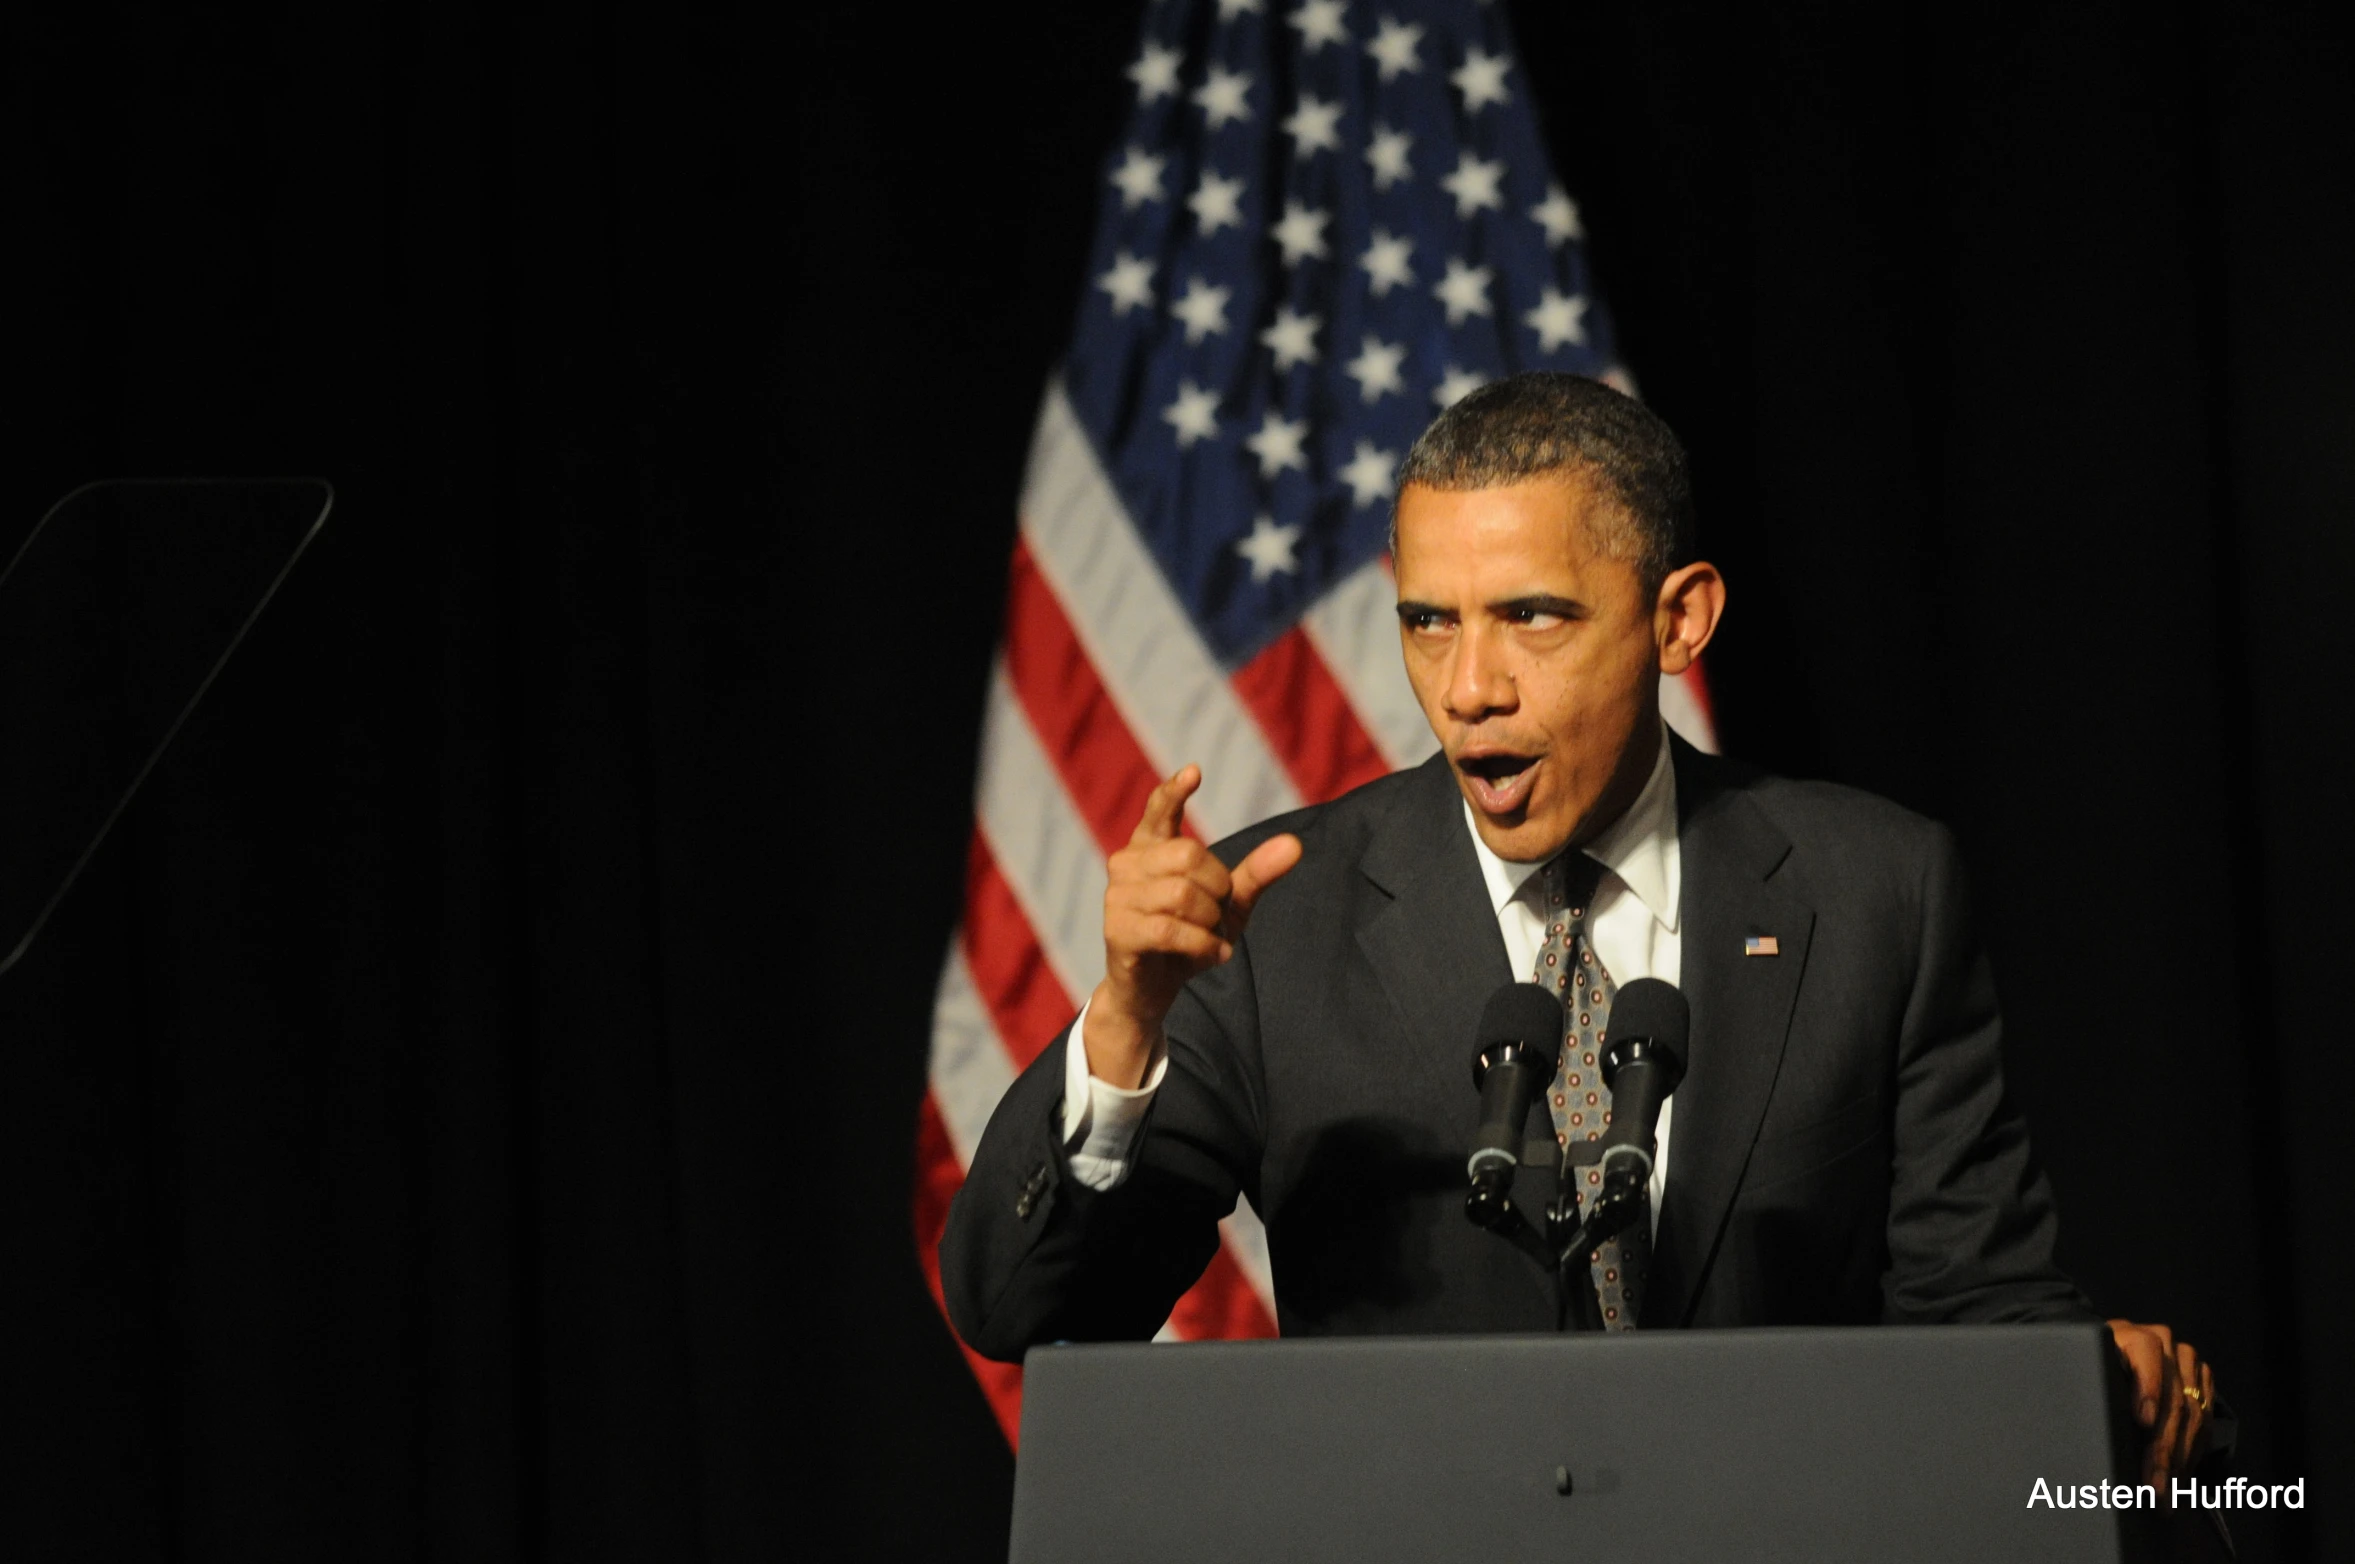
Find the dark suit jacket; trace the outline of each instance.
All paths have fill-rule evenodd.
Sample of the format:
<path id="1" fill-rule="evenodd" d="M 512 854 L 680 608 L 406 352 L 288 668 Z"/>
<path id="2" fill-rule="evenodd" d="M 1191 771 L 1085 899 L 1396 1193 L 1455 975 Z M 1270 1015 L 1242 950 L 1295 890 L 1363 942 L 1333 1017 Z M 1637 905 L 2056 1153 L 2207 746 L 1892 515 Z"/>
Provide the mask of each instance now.
<path id="1" fill-rule="evenodd" d="M 952 1209 L 940 1256 L 947 1306 L 958 1331 L 981 1353 L 1012 1360 L 1038 1341 L 1149 1337 L 1213 1254 L 1219 1219 L 1243 1193 L 1266 1221 L 1283 1333 L 1552 1331 L 1556 1316 L 1551 1271 L 1464 1217 L 1465 1161 L 1479 1103 L 1468 1072 L 1474 1024 L 1490 991 L 1513 979 L 1449 769 L 1437 759 L 1220 843 L 1227 863 L 1279 830 L 1302 837 L 1302 863 L 1263 897 L 1234 960 L 1188 984 L 1166 1024 L 1171 1061 L 1124 1184 L 1100 1194 L 1072 1179 L 1057 1134 L 1068 1032 L 1026 1070 L 998 1107 Z M 1988 967 L 1971 940 L 1958 856 L 1945 828 L 1856 790 L 1766 777 L 1677 744 L 1683 978 L 1693 1021 L 1643 1326 L 2093 1318 L 2090 1306 L 2053 1264 L 2054 1209 L 2000 1070 L 2000 1019 Z M 1747 935 L 1774 935 L 1779 955 L 1744 956 Z"/>

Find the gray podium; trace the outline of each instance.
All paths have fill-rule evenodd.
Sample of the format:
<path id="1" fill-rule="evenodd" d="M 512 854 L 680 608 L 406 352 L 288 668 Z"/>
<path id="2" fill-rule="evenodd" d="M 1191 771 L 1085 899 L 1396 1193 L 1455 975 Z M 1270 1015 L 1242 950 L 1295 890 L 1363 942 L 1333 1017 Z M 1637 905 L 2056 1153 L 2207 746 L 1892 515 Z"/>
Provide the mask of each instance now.
<path id="1" fill-rule="evenodd" d="M 2170 1553 L 2165 1512 L 2030 1506 L 2038 1478 L 2054 1491 L 2128 1479 L 2137 1445 L 2105 1333 L 2097 1326 L 1991 1326 L 1049 1347 L 1028 1355 L 1011 1547 L 1014 1564 L 1288 1561 L 1738 1561 L 2120 1561 Z"/>

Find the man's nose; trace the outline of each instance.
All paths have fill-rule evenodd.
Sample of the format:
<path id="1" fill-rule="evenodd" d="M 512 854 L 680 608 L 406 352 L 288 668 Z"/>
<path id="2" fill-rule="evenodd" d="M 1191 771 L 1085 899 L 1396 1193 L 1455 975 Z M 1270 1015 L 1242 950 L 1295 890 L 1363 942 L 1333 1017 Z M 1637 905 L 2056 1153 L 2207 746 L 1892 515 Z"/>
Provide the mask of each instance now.
<path id="1" fill-rule="evenodd" d="M 1484 627 L 1465 626 L 1460 636 L 1444 699 L 1448 715 L 1458 721 L 1474 722 L 1494 712 L 1509 710 L 1514 704 L 1514 689 L 1510 671 Z"/>

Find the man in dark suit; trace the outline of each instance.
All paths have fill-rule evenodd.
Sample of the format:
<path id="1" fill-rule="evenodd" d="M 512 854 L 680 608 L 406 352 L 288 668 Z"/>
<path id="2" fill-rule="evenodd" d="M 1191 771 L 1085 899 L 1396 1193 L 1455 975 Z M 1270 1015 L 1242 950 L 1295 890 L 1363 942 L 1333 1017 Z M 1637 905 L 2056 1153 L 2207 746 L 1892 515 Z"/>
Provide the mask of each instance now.
<path id="1" fill-rule="evenodd" d="M 1284 1333 L 1552 1330 L 1558 1317 L 1555 1272 L 1464 1219 L 1464 1159 L 1479 1107 L 1466 1070 L 1474 1019 L 1497 986 L 1538 976 L 1569 1001 L 1569 1032 L 1547 1107 L 1562 1143 L 1595 1139 L 1610 1111 L 1594 1058 L 1617 985 L 1645 976 L 1678 983 L 1690 1002 L 1689 1070 L 1661 1124 L 1649 1215 L 1596 1259 L 1595 1280 L 1612 1328 L 2095 1318 L 2053 1261 L 2053 1202 L 2001 1079 L 1999 1018 L 1987 966 L 1971 942 L 1958 857 L 1946 830 L 1869 794 L 1766 777 L 1671 739 L 1658 712 L 1659 679 L 1686 671 L 1714 633 L 1726 595 L 1715 568 L 1694 559 L 1682 448 L 1642 406 L 1590 380 L 1526 374 L 1477 391 L 1438 418 L 1402 464 L 1394 536 L 1405 666 L 1442 749 L 1431 761 L 1205 849 L 1178 829 L 1194 768 L 1158 788 L 1129 847 L 1113 857 L 1106 906 L 1107 975 L 1076 1022 L 1009 1090 L 974 1158 L 941 1249 L 951 1319 L 978 1351 L 1010 1359 L 1040 1340 L 1149 1337 L 1202 1269 L 1239 1194 L 1264 1216 Z M 2164 1328 L 2110 1322 L 2140 1385 L 2154 1478 L 2187 1468 L 2202 1444 L 2212 1373 Z"/>

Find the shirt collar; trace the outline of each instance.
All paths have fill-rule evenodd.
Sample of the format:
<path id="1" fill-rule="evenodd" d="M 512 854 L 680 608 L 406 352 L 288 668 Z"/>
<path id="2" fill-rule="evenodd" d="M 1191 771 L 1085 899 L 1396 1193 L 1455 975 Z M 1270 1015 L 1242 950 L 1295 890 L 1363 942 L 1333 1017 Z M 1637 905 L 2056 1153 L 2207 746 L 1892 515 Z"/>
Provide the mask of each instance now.
<path id="1" fill-rule="evenodd" d="M 1673 856 L 1677 841 L 1677 798 L 1673 764 L 1665 726 L 1652 771 L 1634 803 L 1582 850 L 1614 875 L 1666 930 L 1677 931 L 1680 891 Z M 1468 803 L 1460 804 L 1494 911 L 1501 913 L 1545 863 L 1502 860 L 1480 837 Z"/>

